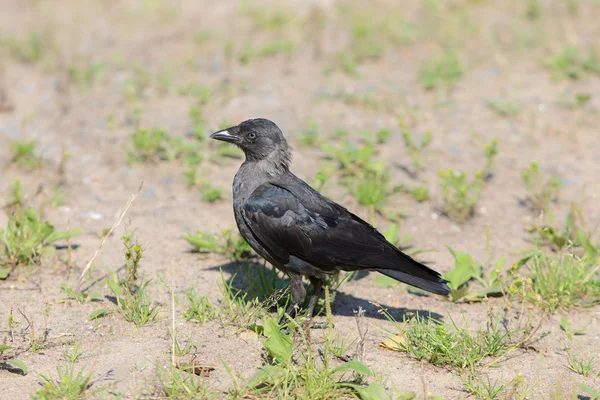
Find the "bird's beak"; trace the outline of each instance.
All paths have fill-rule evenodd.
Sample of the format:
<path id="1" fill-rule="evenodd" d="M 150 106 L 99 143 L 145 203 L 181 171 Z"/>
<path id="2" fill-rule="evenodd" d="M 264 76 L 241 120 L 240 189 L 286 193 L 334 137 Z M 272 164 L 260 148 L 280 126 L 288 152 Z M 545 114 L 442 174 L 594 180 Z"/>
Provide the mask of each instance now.
<path id="1" fill-rule="evenodd" d="M 231 134 L 235 127 L 231 128 L 230 128 L 218 131 L 210 135 L 210 138 L 216 140 L 223 141 L 231 143 L 236 143 L 238 139 L 238 135 Z"/>

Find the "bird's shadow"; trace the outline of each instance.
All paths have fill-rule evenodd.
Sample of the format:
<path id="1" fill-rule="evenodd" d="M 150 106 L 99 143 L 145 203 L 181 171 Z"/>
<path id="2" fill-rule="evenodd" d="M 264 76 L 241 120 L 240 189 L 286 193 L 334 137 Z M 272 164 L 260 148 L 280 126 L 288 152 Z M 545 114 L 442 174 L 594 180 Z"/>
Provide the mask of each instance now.
<path id="1" fill-rule="evenodd" d="M 265 301 L 275 291 L 286 287 L 289 283 L 285 275 L 277 272 L 274 268 L 266 264 L 253 261 L 231 262 L 210 267 L 209 270 L 223 271 L 223 280 L 220 286 L 225 286 L 248 295 L 242 297 L 244 301 L 249 302 L 254 300 Z M 405 308 L 373 303 L 367 299 L 359 298 L 339 290 L 335 292 L 332 308 L 332 314 L 342 316 L 354 316 L 359 307 L 365 310 L 365 316 L 373 319 L 386 320 L 390 319 L 381 311 L 384 310 L 396 321 L 400 322 L 417 316 L 426 320 L 442 321 L 443 315 L 426 310 Z M 359 280 L 368 276 L 369 272 L 363 270 L 356 273 L 352 279 Z M 307 297 L 312 293 L 312 289 L 305 281 L 307 292 Z M 317 307 L 317 312 L 324 313 L 321 307 Z"/>

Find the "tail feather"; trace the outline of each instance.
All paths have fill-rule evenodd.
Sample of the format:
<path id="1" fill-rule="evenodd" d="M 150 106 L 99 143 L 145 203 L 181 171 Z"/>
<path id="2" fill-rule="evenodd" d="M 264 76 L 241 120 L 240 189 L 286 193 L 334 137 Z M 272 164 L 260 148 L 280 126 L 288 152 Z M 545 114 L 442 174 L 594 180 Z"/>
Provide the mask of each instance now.
<path id="1" fill-rule="evenodd" d="M 395 270 L 378 268 L 377 271 L 387 276 L 402 282 L 432 293 L 442 295 L 448 295 L 451 290 L 447 285 L 446 282 L 438 273 L 423 265 L 414 261 L 416 265 L 409 269 L 411 273 Z"/>

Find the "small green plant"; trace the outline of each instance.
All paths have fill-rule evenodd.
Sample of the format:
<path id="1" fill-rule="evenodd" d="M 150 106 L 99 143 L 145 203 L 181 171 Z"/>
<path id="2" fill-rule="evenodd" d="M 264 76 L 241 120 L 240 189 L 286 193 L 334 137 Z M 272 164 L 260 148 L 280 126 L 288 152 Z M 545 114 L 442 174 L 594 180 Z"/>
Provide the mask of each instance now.
<path id="1" fill-rule="evenodd" d="M 418 142 L 411 132 L 409 132 L 403 120 L 398 118 L 398 124 L 400 128 L 405 146 L 407 150 L 415 171 L 415 175 L 421 173 L 422 163 L 422 159 L 424 151 L 432 142 L 432 133 L 428 130 Z"/>
<path id="2" fill-rule="evenodd" d="M 447 90 L 453 88 L 464 73 L 464 67 L 458 55 L 453 50 L 447 50 L 438 57 L 430 60 L 423 65 L 419 73 L 418 79 L 425 89 L 443 89 Z"/>
<path id="3" fill-rule="evenodd" d="M 202 376 L 196 376 L 193 370 L 185 368 L 180 368 L 176 365 L 170 365 L 166 368 L 158 367 L 157 372 L 160 384 L 155 394 L 161 398 L 174 399 L 209 399 L 215 396 L 210 393 L 207 380 Z"/>
<path id="4" fill-rule="evenodd" d="M 234 261 L 242 261 L 250 259 L 254 256 L 253 250 L 242 237 L 233 233 L 232 229 L 224 229 L 221 233 L 221 238 L 214 234 L 198 231 L 194 234 L 188 233 L 184 238 L 189 244 L 193 246 L 195 252 L 213 252 L 229 256 Z"/>
<path id="5" fill-rule="evenodd" d="M 487 106 L 493 111 L 497 114 L 502 117 L 511 118 L 517 118 L 523 111 L 523 103 L 517 100 L 513 99 L 488 99 L 487 102 Z"/>
<path id="6" fill-rule="evenodd" d="M 98 293 L 95 292 L 90 294 L 82 292 L 77 291 L 69 286 L 64 282 L 61 286 L 61 291 L 66 294 L 68 298 L 76 300 L 79 304 L 83 304 L 92 301 L 102 301 L 103 297 Z"/>
<path id="7" fill-rule="evenodd" d="M 101 80 L 108 66 L 105 62 L 87 62 L 80 65 L 75 65 L 69 68 L 68 72 L 70 81 L 84 90 L 88 90 L 99 80 Z"/>
<path id="8" fill-rule="evenodd" d="M 215 318 L 216 318 L 218 313 L 216 307 L 212 303 L 208 297 L 200 295 L 192 289 L 185 290 L 185 295 L 189 305 L 184 311 L 183 316 L 186 320 L 196 320 L 202 324 Z"/>
<path id="9" fill-rule="evenodd" d="M 16 141 L 11 142 L 10 146 L 11 156 L 11 162 L 15 163 L 17 166 L 31 170 L 36 168 L 41 165 L 40 159 L 36 156 L 35 151 L 35 141 L 20 141 L 16 140 Z"/>
<path id="10" fill-rule="evenodd" d="M 45 29 L 41 31 L 30 31 L 25 38 L 20 39 L 8 38 L 0 38 L 0 45 L 3 45 L 13 57 L 19 61 L 30 64 L 34 64 L 41 61 L 52 52 L 57 50 L 54 41 L 54 37 L 50 29 Z"/>
<path id="11" fill-rule="evenodd" d="M 319 147 L 320 143 L 319 132 L 319 128 L 318 124 L 314 121 L 309 121 L 306 128 L 304 130 L 300 135 L 298 142 L 301 147 Z"/>
<path id="12" fill-rule="evenodd" d="M 574 372 L 583 376 L 588 376 L 592 371 L 594 364 L 595 354 L 587 357 L 578 357 L 571 352 L 573 351 L 567 350 L 568 364 L 569 369 Z"/>
<path id="13" fill-rule="evenodd" d="M 551 74 L 552 79 L 556 81 L 567 79 L 576 80 L 580 79 L 586 74 L 600 74 L 600 61 L 596 52 L 590 50 L 585 56 L 578 47 L 563 47 L 554 55 L 545 60 L 544 64 Z"/>
<path id="14" fill-rule="evenodd" d="M 62 399 L 69 400 L 77 400 L 98 393 L 98 390 L 92 391 L 91 373 L 85 373 L 82 368 L 76 374 L 74 363 L 69 363 L 64 366 L 57 366 L 57 379 L 46 375 L 40 374 L 40 384 L 42 387 L 33 395 L 33 399 L 38 400 L 58 400 Z"/>
<path id="15" fill-rule="evenodd" d="M 480 365 L 486 360 L 491 360 L 486 365 L 493 365 L 512 352 L 532 340 L 541 326 L 541 319 L 536 326 L 531 325 L 533 316 L 528 314 L 527 321 L 518 321 L 525 324 L 512 328 L 503 323 L 504 315 L 495 315 L 491 309 L 488 310 L 488 318 L 487 329 L 483 330 L 471 331 L 467 325 L 463 327 L 458 326 L 454 320 L 447 324 L 417 315 L 409 321 L 405 320 L 402 325 L 395 321 L 386 309 L 379 309 L 384 316 L 396 325 L 399 333 L 389 336 L 380 346 L 397 351 L 405 352 L 417 360 L 424 360 L 434 365 L 447 365 L 459 371 L 470 370 Z"/>
<path id="16" fill-rule="evenodd" d="M 117 305 L 117 311 L 122 314 L 126 321 L 134 323 L 137 327 L 156 321 L 163 307 L 156 303 L 147 292 L 147 288 L 151 280 L 142 281 L 142 283 L 138 283 L 139 276 L 139 263 L 143 256 L 143 250 L 141 246 L 138 242 L 133 240 L 132 234 L 126 232 L 122 238 L 122 242 L 125 248 L 125 261 L 126 275 L 125 279 L 120 279 L 116 274 L 104 280 L 113 294 Z M 88 319 L 95 319 L 108 314 L 111 311 L 106 309 L 96 310 Z"/>
<path id="17" fill-rule="evenodd" d="M 474 261 L 471 255 L 457 251 L 449 247 L 449 249 L 455 261 L 454 267 L 442 276 L 448 281 L 448 285 L 451 289 L 450 297 L 454 302 L 463 299 L 466 301 L 478 301 L 488 296 L 497 296 L 503 294 L 501 270 L 504 263 L 504 258 L 498 261 L 491 270 L 488 277 L 485 277 L 483 267 L 478 263 Z M 478 281 L 484 289 L 473 291 L 468 290 L 468 283 L 471 281 Z"/>
<path id="18" fill-rule="evenodd" d="M 289 54 L 293 52 L 296 47 L 295 43 L 287 39 L 279 39 L 257 47 L 247 44 L 243 47 L 239 56 L 239 62 L 243 64 L 247 64 L 257 59 L 269 57 L 280 54 Z"/>
<path id="19" fill-rule="evenodd" d="M 578 335 L 582 335 L 586 328 L 582 328 L 574 329 L 571 328 L 571 324 L 569 322 L 565 317 L 561 317 L 560 323 L 560 327 L 567 337 L 569 341 L 572 341 L 573 337 Z"/>
<path id="20" fill-rule="evenodd" d="M 483 181 L 481 172 L 476 172 L 475 176 L 472 180 L 468 180 L 466 173 L 450 169 L 446 170 L 441 170 L 437 173 L 441 179 L 443 198 L 442 211 L 450 218 L 460 223 L 464 223 L 473 216 L 475 207 L 478 202 L 483 186 Z"/>
<path id="21" fill-rule="evenodd" d="M 22 361 L 11 357 L 7 358 L 3 356 L 3 353 L 11 350 L 13 347 L 5 344 L 0 344 L 0 355 L 2 362 L 0 362 L 0 370 L 3 369 L 7 370 L 13 373 L 19 373 L 25 376 L 28 372 L 28 369 L 25 363 Z M 13 315 L 9 314 L 9 318 Z M 9 326 L 11 325 L 9 319 Z"/>
<path id="22" fill-rule="evenodd" d="M 75 237 L 79 234 L 79 229 L 74 229 L 67 231 L 56 231 L 53 225 L 47 222 L 43 222 L 33 208 L 25 208 L 24 210 L 18 209 L 11 214 L 6 227 L 0 230 L 0 239 L 4 247 L 0 253 L 0 279 L 6 279 L 11 272 L 19 266 L 32 266 L 40 262 L 40 257 L 44 254 L 52 254 L 56 251 L 52 245 L 54 242 Z"/>
<path id="23" fill-rule="evenodd" d="M 208 182 L 204 182 L 201 186 L 201 190 L 202 194 L 201 201 L 211 203 L 225 199 L 221 188 L 213 186 Z"/>
<path id="24" fill-rule="evenodd" d="M 543 173 L 538 163 L 534 161 L 522 172 L 522 180 L 529 194 L 529 200 L 533 209 L 538 211 L 543 210 L 549 210 L 549 204 L 557 198 L 559 190 L 562 185 L 560 179 L 554 175 L 549 176 Z"/>
<path id="25" fill-rule="evenodd" d="M 155 302 L 148 294 L 146 290 L 150 281 L 146 281 L 138 285 L 135 293 L 131 293 L 124 282 L 119 280 L 116 275 L 105 280 L 114 296 L 117 304 L 117 311 L 122 314 L 125 320 L 134 323 L 137 327 L 156 322 L 162 307 Z"/>
<path id="26" fill-rule="evenodd" d="M 575 307 L 588 307 L 600 303 L 600 277 L 598 273 L 600 267 L 595 261 L 588 258 L 581 258 L 568 252 L 563 251 L 556 256 L 550 255 L 540 249 L 526 257 L 513 267 L 511 272 L 514 276 L 524 265 L 528 272 L 527 276 L 515 279 L 512 285 L 511 292 L 522 290 L 526 299 L 550 311 Z"/>
<path id="27" fill-rule="evenodd" d="M 482 171 L 482 175 L 485 179 L 489 179 L 492 175 L 492 169 L 494 160 L 498 153 L 498 147 L 497 149 L 498 140 L 494 138 L 491 142 L 484 145 L 484 154 L 486 162 L 485 166 Z"/>
<path id="28" fill-rule="evenodd" d="M 151 161 L 152 162 L 157 162 L 163 160 L 172 160 L 176 158 L 177 154 L 174 154 L 171 144 L 171 138 L 165 130 L 159 129 L 136 129 L 132 135 L 131 141 L 133 149 L 130 151 L 128 156 L 130 163 Z"/>

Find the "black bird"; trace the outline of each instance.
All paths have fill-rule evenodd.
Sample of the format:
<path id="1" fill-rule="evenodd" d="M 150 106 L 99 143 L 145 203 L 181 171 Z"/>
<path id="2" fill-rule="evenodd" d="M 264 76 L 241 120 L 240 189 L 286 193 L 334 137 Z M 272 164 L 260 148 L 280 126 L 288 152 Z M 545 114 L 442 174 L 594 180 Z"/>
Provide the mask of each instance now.
<path id="1" fill-rule="evenodd" d="M 307 276 L 314 288 L 306 313 L 311 317 L 325 277 L 339 271 L 374 270 L 397 280 L 436 294 L 447 295 L 451 291 L 440 274 L 403 253 L 372 226 L 340 205 L 326 198 L 290 172 L 291 152 L 286 140 L 276 124 L 266 119 L 249 119 L 236 126 L 213 133 L 210 138 L 235 144 L 243 150 L 246 158 L 233 179 L 233 204 L 235 220 L 242 236 L 257 253 L 289 276 L 293 307 L 301 306 L 305 300 L 306 292 L 302 283 L 302 276 Z"/>

